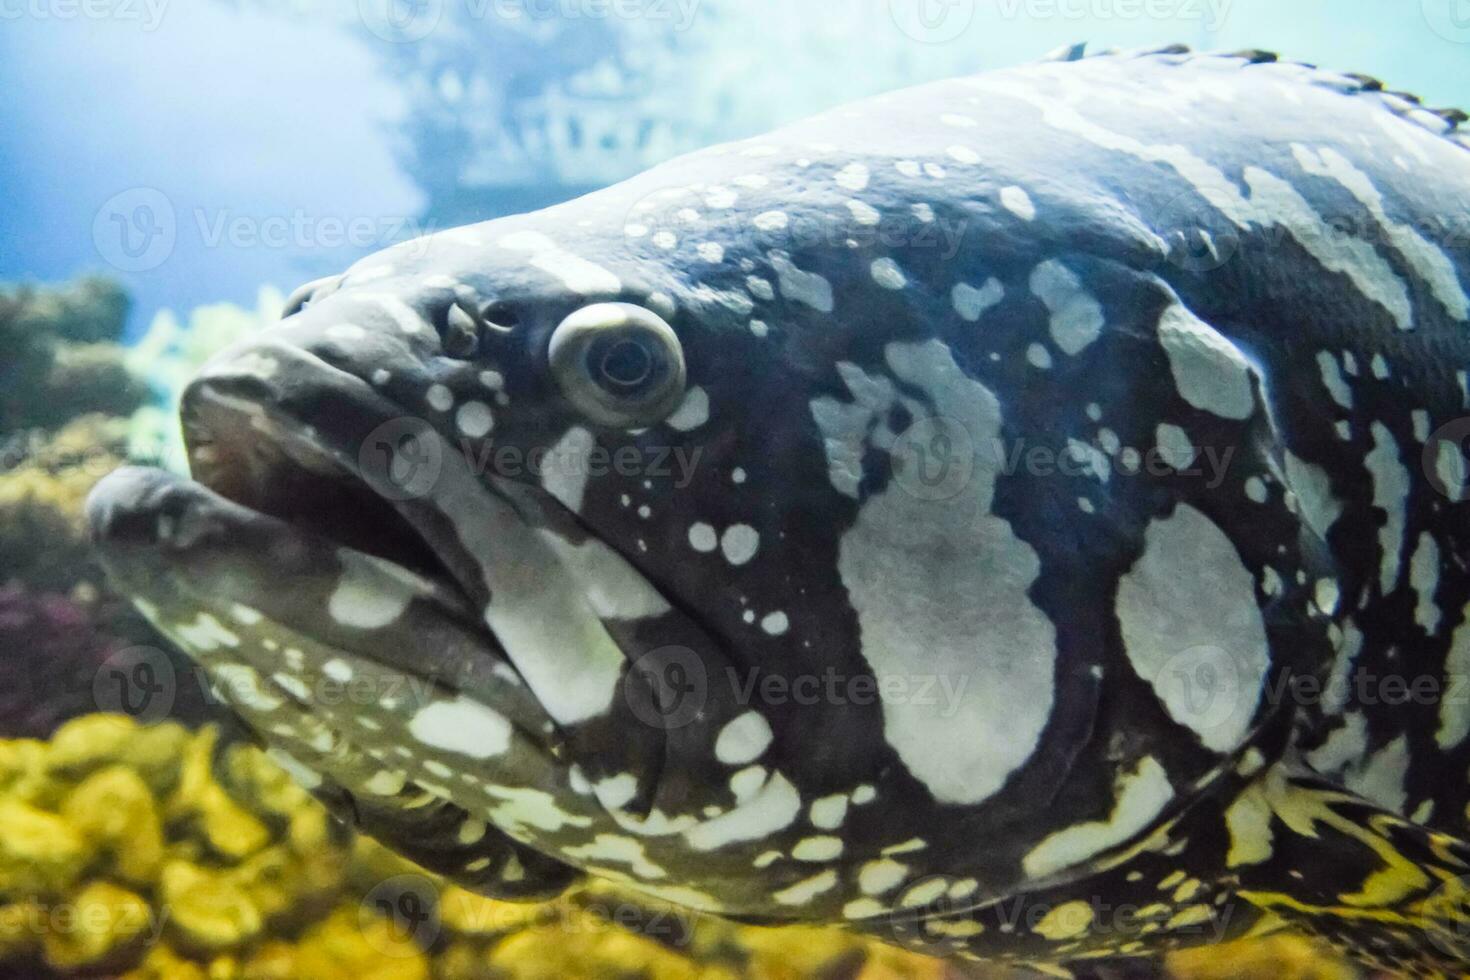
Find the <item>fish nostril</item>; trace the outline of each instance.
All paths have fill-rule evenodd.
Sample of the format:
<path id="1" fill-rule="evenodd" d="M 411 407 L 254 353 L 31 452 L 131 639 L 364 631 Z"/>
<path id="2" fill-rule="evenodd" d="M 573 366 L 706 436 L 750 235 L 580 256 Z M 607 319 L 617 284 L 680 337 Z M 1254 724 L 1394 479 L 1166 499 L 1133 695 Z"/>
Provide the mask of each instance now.
<path id="1" fill-rule="evenodd" d="M 459 302 L 457 302 L 447 310 L 445 327 L 442 337 L 444 352 L 453 358 L 467 359 L 472 357 L 478 352 L 480 331 L 480 324 L 475 314 Z"/>
<path id="2" fill-rule="evenodd" d="M 489 328 L 501 332 L 509 332 L 515 329 L 520 323 L 519 315 L 507 304 L 499 301 L 488 303 L 481 311 L 481 316 Z"/>
<path id="3" fill-rule="evenodd" d="M 443 351 L 449 357 L 464 360 L 471 359 L 478 353 L 487 333 L 504 335 L 513 331 L 519 325 L 519 317 L 512 308 L 500 301 L 480 302 L 470 289 L 459 289 L 455 301 L 444 308 L 439 328 Z"/>
<path id="4" fill-rule="evenodd" d="M 334 291 L 341 280 L 341 276 L 334 275 L 317 279 L 297 287 L 285 301 L 280 319 L 286 319 L 300 312 L 312 302 Z"/>

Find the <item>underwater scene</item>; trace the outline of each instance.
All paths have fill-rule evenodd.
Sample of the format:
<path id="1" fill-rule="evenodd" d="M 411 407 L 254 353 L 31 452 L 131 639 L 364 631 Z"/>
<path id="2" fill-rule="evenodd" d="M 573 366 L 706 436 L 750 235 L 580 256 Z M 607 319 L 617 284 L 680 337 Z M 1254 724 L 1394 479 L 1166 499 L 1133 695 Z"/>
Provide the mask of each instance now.
<path id="1" fill-rule="evenodd" d="M 1470 976 L 1470 116 L 1470 2 L 1454 0 L 222 0 L 0 0 L 0 496 L 0 978 L 512 980 L 566 978 L 1352 980 Z"/>

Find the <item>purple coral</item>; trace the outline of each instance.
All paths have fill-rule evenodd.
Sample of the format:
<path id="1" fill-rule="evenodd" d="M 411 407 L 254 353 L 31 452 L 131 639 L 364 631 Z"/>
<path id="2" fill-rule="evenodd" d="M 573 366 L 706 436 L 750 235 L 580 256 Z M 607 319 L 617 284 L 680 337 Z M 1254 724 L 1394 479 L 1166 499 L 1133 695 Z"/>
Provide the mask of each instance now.
<path id="1" fill-rule="evenodd" d="M 98 710 L 93 697 L 93 681 L 101 665 L 123 645 L 98 629 L 88 609 L 62 596 L 35 594 L 17 584 L 0 588 L 0 737 L 46 738 L 61 723 L 75 716 Z"/>

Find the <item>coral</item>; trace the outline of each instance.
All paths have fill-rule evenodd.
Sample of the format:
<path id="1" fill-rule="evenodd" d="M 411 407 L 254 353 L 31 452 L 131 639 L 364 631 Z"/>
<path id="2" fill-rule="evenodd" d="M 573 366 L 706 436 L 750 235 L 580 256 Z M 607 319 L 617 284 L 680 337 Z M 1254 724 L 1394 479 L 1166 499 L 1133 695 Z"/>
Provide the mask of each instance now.
<path id="1" fill-rule="evenodd" d="M 8 736 L 46 737 L 62 720 L 97 709 L 92 690 L 98 670 L 122 645 L 98 631 L 88 609 L 60 596 L 36 595 L 19 586 L 0 588 L 0 732 Z"/>
<path id="2" fill-rule="evenodd" d="M 92 562 L 83 509 L 87 494 L 102 477 L 123 463 L 127 421 L 95 414 L 77 417 L 55 432 L 34 429 L 12 435 L 0 450 L 0 567 L 0 585 L 7 579 L 20 579 L 37 588 L 68 593 L 81 581 L 100 581 L 100 575 Z"/>
<path id="3" fill-rule="evenodd" d="M 498 902 L 447 884 L 363 837 L 355 839 L 255 747 L 225 742 L 213 727 L 190 731 L 172 722 L 145 727 L 124 716 L 94 715 L 71 721 L 49 741 L 0 741 L 0 921 L 0 977 L 107 973 L 125 980 L 461 980 L 703 980 L 831 978 L 862 980 L 940 980 L 953 975 L 945 964 L 869 942 L 838 929 L 741 927 L 591 883 L 554 902 L 531 906 Z M 1179 954 L 1172 963 L 1180 980 L 1259 976 L 1291 980 L 1351 980 L 1355 972 L 1303 941 L 1276 938 L 1270 942 Z M 398 881 L 426 900 L 421 915 L 397 918 L 383 888 Z M 998 978 L 1005 974 L 980 970 L 966 976 Z"/>
<path id="4" fill-rule="evenodd" d="M 681 153 L 770 130 L 778 125 L 865 95 L 980 69 L 981 52 L 963 45 L 926 45 L 920 57 L 888 0 L 853 0 L 838 17 L 824 5 L 775 0 L 704 0 L 683 14 L 670 5 L 637 18 L 475 17 L 470 11 L 446 4 L 438 30 L 414 44 L 374 46 L 405 92 L 411 108 L 401 124 L 406 169 L 430 197 L 429 219 L 436 224 L 455 224 L 535 209 L 632 175 Z M 862 64 L 862 72 L 832 71 L 833 64 Z"/>
<path id="5" fill-rule="evenodd" d="M 0 825 L 6 829 L 0 837 L 0 895 L 12 898 L 52 898 L 63 893 L 75 882 L 93 857 L 85 839 L 60 816 L 18 801 L 7 800 L 0 803 Z"/>
<path id="6" fill-rule="evenodd" d="M 124 417 L 146 402 L 147 390 L 124 364 L 124 350 L 120 345 L 129 303 L 118 285 L 102 279 L 83 279 L 62 287 L 0 286 L 0 347 L 7 355 L 0 367 L 0 434 L 11 434 L 30 428 L 54 429 L 85 411 Z"/>
<path id="7" fill-rule="evenodd" d="M 33 334 L 50 334 L 66 342 L 82 344 L 117 342 L 122 340 L 131 303 L 121 286 L 111 280 L 98 277 L 83 277 L 65 286 L 54 288 L 20 286 L 7 291 L 20 301 L 13 328 Z"/>
<path id="8" fill-rule="evenodd" d="M 166 674 L 168 703 L 162 706 L 174 717 L 196 723 L 219 715 L 219 709 L 207 701 L 194 667 L 151 635 L 151 629 L 124 613 L 116 602 L 80 602 L 73 598 L 34 592 L 19 583 L 0 587 L 0 738 L 47 737 L 65 721 L 114 705 L 119 680 L 115 672 L 129 665 L 128 656 L 147 656 L 148 666 Z M 136 752 L 150 741 L 129 739 L 130 751 Z M 4 779 L 4 761 L 0 758 L 0 779 Z"/>
<path id="9" fill-rule="evenodd" d="M 149 935 L 153 919 L 152 910 L 143 896 L 104 881 L 96 881 L 84 886 L 71 900 L 72 912 L 46 933 L 43 942 L 45 960 L 60 971 L 92 971 L 125 962 L 141 951 Z"/>

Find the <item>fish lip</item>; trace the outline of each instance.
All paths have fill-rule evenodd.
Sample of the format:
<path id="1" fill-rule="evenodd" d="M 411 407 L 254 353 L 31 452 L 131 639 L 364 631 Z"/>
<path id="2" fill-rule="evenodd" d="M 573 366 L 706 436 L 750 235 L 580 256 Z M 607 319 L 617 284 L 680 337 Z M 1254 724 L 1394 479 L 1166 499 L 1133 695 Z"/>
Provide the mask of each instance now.
<path id="1" fill-rule="evenodd" d="M 191 480 L 240 507 L 275 519 L 349 549 L 380 558 L 425 577 L 470 607 L 465 583 L 446 560 L 439 545 L 403 512 L 407 501 L 384 486 L 380 475 L 367 472 L 362 464 L 365 455 L 344 432 L 306 422 L 300 409 L 313 402 L 322 416 L 343 408 L 344 419 L 375 429 L 405 417 L 403 412 L 358 378 L 294 346 L 279 352 L 292 358 L 292 376 L 282 382 L 233 369 L 230 359 L 216 368 L 213 363 L 186 387 L 179 408 Z M 331 402 L 323 402 L 322 391 L 331 392 Z"/>

